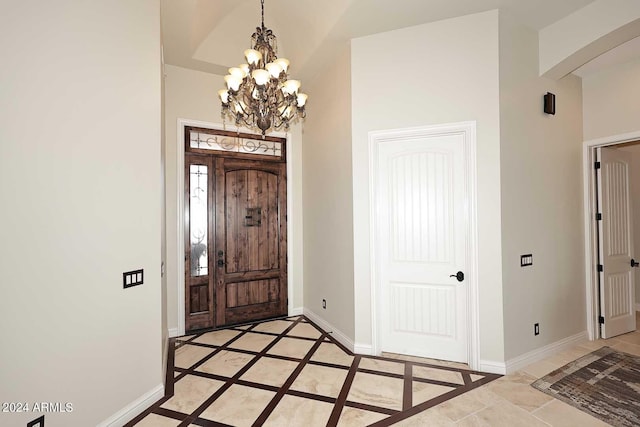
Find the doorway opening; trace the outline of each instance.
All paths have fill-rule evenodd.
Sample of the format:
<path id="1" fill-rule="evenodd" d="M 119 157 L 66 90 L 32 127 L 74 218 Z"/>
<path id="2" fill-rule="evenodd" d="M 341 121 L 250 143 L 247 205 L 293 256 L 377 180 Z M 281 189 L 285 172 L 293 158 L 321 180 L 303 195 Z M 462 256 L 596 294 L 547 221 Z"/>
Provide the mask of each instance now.
<path id="1" fill-rule="evenodd" d="M 479 369 L 479 319 L 476 205 L 476 122 L 464 122 L 415 128 L 369 132 L 371 241 L 372 291 L 372 341 L 374 354 L 389 352 L 468 363 L 471 369 Z"/>
<path id="2" fill-rule="evenodd" d="M 185 127 L 185 193 L 184 197 L 185 233 L 185 324 L 187 332 L 205 328 L 220 327 L 287 315 L 287 264 L 286 139 L 224 131 L 218 131 L 194 127 Z"/>
<path id="3" fill-rule="evenodd" d="M 636 287 L 640 282 L 640 270 L 633 265 L 640 250 L 640 222 L 637 218 L 640 211 L 640 187 L 637 183 L 640 176 L 640 132 L 621 135 L 584 142 L 583 150 L 585 251 L 586 313 L 589 339 L 609 338 L 635 329 Z"/>

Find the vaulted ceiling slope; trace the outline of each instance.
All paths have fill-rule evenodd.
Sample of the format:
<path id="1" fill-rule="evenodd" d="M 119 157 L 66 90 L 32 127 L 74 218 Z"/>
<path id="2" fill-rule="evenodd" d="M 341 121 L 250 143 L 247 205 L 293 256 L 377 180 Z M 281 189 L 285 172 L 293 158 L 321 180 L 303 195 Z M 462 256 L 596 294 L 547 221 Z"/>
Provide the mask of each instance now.
<path id="1" fill-rule="evenodd" d="M 279 56 L 290 59 L 293 67 L 292 76 L 310 80 L 340 45 L 353 38 L 498 8 L 512 15 L 525 24 L 537 30 L 546 27 L 591 3 L 595 0 L 349 0 L 265 0 L 265 25 L 273 30 L 279 41 Z M 177 66 L 224 75 L 229 67 L 235 66 L 243 61 L 242 52 L 249 47 L 250 36 L 260 21 L 260 0 L 162 0 L 162 26 L 165 62 Z"/>
<path id="2" fill-rule="evenodd" d="M 293 74 L 301 78 L 313 78 L 313 70 L 318 69 L 330 57 L 335 46 L 352 38 L 468 14 L 499 8 L 512 14 L 524 23 L 536 29 L 542 28 L 589 4 L 591 0 L 358 0 L 265 0 L 265 25 L 273 30 L 278 37 L 279 55 L 289 58 L 294 67 Z M 165 63 L 217 74 L 226 74 L 228 68 L 242 62 L 242 51 L 248 47 L 251 34 L 260 22 L 260 0 L 162 0 L 162 26 Z"/>

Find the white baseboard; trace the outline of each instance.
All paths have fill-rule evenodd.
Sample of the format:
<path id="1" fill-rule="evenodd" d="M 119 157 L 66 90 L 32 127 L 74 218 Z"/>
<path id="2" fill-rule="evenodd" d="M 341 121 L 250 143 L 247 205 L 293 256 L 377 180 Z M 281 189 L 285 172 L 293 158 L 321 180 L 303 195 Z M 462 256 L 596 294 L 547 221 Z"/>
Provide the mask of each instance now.
<path id="1" fill-rule="evenodd" d="M 330 332 L 332 337 L 346 347 L 351 351 L 354 352 L 354 342 L 345 334 L 336 328 L 310 309 L 304 308 L 303 312 L 304 316 L 305 316 L 321 328 L 327 332 Z"/>
<path id="2" fill-rule="evenodd" d="M 294 308 L 291 308 L 289 311 L 288 315 L 291 316 L 296 316 L 303 315 L 304 313 L 304 311 L 302 307 L 298 307 Z"/>
<path id="3" fill-rule="evenodd" d="M 154 403 L 164 396 L 164 386 L 160 384 L 145 394 L 98 425 L 98 427 L 121 427 L 140 414 Z"/>
<path id="4" fill-rule="evenodd" d="M 517 371 L 531 364 L 556 354 L 564 350 L 572 347 L 587 340 L 588 336 L 586 331 L 584 331 L 547 345 L 506 361 L 506 373 L 509 374 Z"/>
<path id="5" fill-rule="evenodd" d="M 507 370 L 506 367 L 505 362 L 494 361 L 486 360 L 480 360 L 478 371 L 488 373 L 503 375 L 505 375 Z"/>
<path id="6" fill-rule="evenodd" d="M 364 355 L 370 355 L 374 356 L 376 355 L 374 352 L 373 347 L 371 344 L 367 344 L 355 343 L 353 352 L 357 354 Z"/>
<path id="7" fill-rule="evenodd" d="M 163 386 L 166 388 L 167 371 L 168 367 L 168 362 L 169 344 L 170 342 L 168 338 L 164 340 L 163 353 L 162 364 L 163 382 Z"/>
<path id="8" fill-rule="evenodd" d="M 168 336 L 169 338 L 173 338 L 179 336 L 178 329 L 179 328 L 169 328 L 168 331 Z"/>

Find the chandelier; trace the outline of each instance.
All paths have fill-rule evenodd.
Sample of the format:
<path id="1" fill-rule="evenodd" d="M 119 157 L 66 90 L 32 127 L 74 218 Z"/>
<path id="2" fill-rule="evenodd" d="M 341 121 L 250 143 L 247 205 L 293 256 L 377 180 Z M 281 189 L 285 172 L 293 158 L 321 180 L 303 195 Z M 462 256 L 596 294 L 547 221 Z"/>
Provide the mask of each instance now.
<path id="1" fill-rule="evenodd" d="M 300 81 L 289 79 L 287 73 L 290 63 L 286 58 L 277 58 L 277 40 L 273 32 L 264 26 L 264 0 L 261 0 L 262 16 L 261 26 L 257 27 L 251 38 L 251 49 L 247 49 L 244 53 L 247 62 L 229 69 L 229 74 L 224 78 L 227 88 L 217 92 L 222 103 L 222 116 L 224 120 L 228 117 L 235 121 L 236 126 L 245 126 L 250 128 L 259 129 L 264 137 L 267 131 L 272 128 L 276 130 L 283 128 L 288 131 L 290 123 L 306 117 L 305 106 L 307 99 L 307 95 L 299 92 Z"/>

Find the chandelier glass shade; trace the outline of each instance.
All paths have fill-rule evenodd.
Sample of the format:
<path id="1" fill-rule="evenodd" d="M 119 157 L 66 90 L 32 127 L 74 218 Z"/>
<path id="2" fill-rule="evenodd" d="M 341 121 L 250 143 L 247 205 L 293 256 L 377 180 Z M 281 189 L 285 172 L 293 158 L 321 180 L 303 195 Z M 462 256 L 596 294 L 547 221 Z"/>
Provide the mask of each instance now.
<path id="1" fill-rule="evenodd" d="M 301 85 L 300 81 L 289 79 L 288 72 L 290 63 L 286 58 L 277 58 L 277 40 L 273 32 L 264 26 L 264 0 L 261 0 L 262 14 L 262 21 L 261 26 L 257 27 L 251 38 L 251 48 L 244 51 L 246 63 L 229 69 L 229 74 L 224 77 L 226 88 L 219 90 L 218 94 L 222 104 L 222 115 L 224 120 L 231 118 L 237 126 L 245 126 L 250 128 L 259 129 L 263 136 L 271 129 L 277 130 L 283 128 L 287 131 L 291 123 L 306 116 L 305 107 L 307 99 L 307 95 L 299 91 Z"/>

